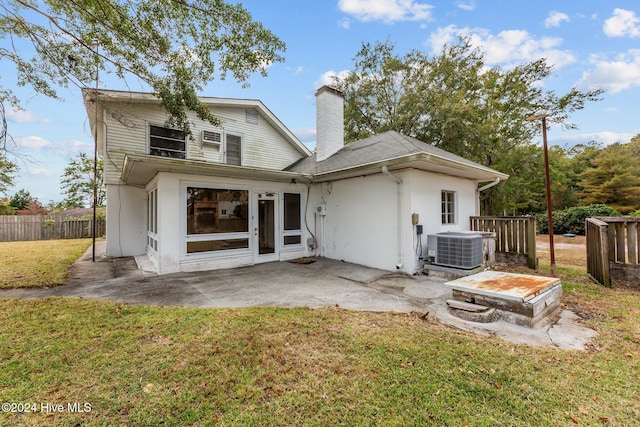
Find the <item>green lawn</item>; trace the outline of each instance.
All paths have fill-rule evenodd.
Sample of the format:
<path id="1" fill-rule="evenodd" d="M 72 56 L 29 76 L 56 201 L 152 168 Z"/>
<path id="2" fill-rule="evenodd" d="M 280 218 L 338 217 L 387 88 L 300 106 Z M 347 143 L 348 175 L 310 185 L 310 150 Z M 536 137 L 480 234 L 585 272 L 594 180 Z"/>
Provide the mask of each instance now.
<path id="1" fill-rule="evenodd" d="M 588 351 L 564 351 L 516 345 L 494 338 L 471 335 L 413 316 L 351 312 L 328 308 L 323 310 L 263 308 L 231 310 L 132 306 L 79 299 L 0 300 L 0 397 L 3 402 L 35 402 L 37 412 L 0 414 L 0 425 L 214 425 L 363 425 L 468 425 L 472 426 L 591 425 L 635 425 L 640 417 L 640 317 L 638 292 L 597 288 L 593 285 L 573 284 L 569 288 L 572 304 L 585 297 L 601 301 L 599 312 L 589 312 L 589 323 L 601 333 Z M 40 404 L 90 403 L 90 413 L 45 413 Z"/>
<path id="2" fill-rule="evenodd" d="M 84 253 L 91 243 L 91 239 L 67 239 L 63 240 L 28 241 L 24 242 L 0 242 L 0 288 L 42 287 L 63 284 L 67 275 L 69 266 Z"/>
<path id="3" fill-rule="evenodd" d="M 496 338 L 467 334 L 418 316 L 353 312 L 332 308 L 318 310 L 266 308 L 244 309 L 202 309 L 136 306 L 71 298 L 51 298 L 34 300 L 0 299 L 0 401 L 5 404 L 0 415 L 0 426 L 29 425 L 299 425 L 414 425 L 479 426 L 636 425 L 640 417 L 640 291 L 632 289 L 606 289 L 590 283 L 583 274 L 569 270 L 563 278 L 566 305 L 580 315 L 585 323 L 600 333 L 585 351 L 565 351 L 517 345 Z M 69 412 L 69 404 L 86 412 Z M 20 414 L 10 410 L 31 409 Z"/>

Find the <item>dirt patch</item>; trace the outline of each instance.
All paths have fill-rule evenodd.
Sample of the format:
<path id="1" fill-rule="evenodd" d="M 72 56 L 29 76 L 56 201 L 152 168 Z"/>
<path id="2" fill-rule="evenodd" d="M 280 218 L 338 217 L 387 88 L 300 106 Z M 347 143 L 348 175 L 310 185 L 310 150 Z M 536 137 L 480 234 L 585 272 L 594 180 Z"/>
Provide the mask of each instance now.
<path id="1" fill-rule="evenodd" d="M 586 271 L 586 240 L 585 236 L 567 237 L 560 235 L 554 235 L 554 248 L 556 265 L 559 265 L 578 268 L 582 270 Z M 541 262 L 550 263 L 550 248 L 548 235 L 536 235 L 537 251 L 537 256 Z"/>

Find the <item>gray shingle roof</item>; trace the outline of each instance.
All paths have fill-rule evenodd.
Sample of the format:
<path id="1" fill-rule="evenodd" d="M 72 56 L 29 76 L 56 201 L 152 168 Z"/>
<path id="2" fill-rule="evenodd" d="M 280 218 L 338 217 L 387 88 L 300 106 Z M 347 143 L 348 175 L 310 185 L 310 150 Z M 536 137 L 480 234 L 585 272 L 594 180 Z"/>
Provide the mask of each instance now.
<path id="1" fill-rule="evenodd" d="M 394 131 L 387 132 L 362 139 L 347 145 L 325 160 L 317 163 L 315 154 L 289 166 L 286 170 L 312 174 L 319 174 L 348 169 L 369 164 L 373 164 L 418 154 L 424 154 L 429 155 L 475 169 L 481 169 L 487 172 L 494 172 L 498 175 L 505 176 L 500 173 L 482 165 L 433 146 L 411 137 L 406 136 Z"/>

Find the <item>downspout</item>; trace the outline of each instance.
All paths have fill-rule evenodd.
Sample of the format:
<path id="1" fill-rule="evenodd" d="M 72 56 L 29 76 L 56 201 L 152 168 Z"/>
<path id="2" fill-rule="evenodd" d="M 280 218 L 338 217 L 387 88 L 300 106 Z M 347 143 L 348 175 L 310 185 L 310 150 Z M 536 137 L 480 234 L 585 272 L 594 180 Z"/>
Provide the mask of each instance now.
<path id="1" fill-rule="evenodd" d="M 479 193 L 496 185 L 500 182 L 501 182 L 501 178 L 497 177 L 496 180 L 482 187 L 478 188 L 478 193 Z"/>
<path id="2" fill-rule="evenodd" d="M 396 269 L 401 270 L 403 267 L 403 260 L 402 251 L 403 247 L 402 230 L 402 213 L 403 191 L 403 181 L 396 176 L 390 173 L 386 165 L 382 167 L 382 173 L 387 176 L 391 179 L 396 182 L 397 186 L 397 255 L 397 260 Z"/>
<path id="3" fill-rule="evenodd" d="M 490 188 L 496 185 L 501 182 L 501 178 L 499 177 L 492 182 L 477 189 L 476 192 L 476 215 L 480 215 L 480 207 L 479 198 L 480 192 L 481 192 Z"/>

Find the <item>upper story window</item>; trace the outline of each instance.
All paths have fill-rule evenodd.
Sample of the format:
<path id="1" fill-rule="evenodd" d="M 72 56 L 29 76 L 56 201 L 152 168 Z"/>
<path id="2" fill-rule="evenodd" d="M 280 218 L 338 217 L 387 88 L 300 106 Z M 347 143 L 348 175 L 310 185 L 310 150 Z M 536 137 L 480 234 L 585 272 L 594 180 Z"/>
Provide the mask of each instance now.
<path id="1" fill-rule="evenodd" d="M 455 192 L 449 191 L 442 191 L 441 195 L 442 205 L 442 224 L 455 224 Z"/>
<path id="2" fill-rule="evenodd" d="M 242 138 L 239 136 L 230 134 L 226 134 L 226 163 L 230 165 L 236 165 L 238 166 L 242 165 Z"/>
<path id="3" fill-rule="evenodd" d="M 149 154 L 165 157 L 169 157 L 182 159 L 186 159 L 186 136 L 184 131 L 180 130 L 167 128 L 158 126 L 150 125 L 149 128 Z"/>

